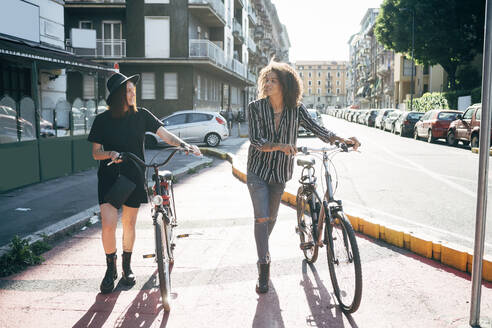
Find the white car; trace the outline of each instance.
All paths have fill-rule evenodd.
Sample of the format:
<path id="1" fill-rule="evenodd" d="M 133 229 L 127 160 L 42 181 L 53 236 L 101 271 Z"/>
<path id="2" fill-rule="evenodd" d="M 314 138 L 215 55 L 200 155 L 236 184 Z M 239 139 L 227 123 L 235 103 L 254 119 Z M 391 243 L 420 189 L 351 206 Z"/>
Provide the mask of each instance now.
<path id="1" fill-rule="evenodd" d="M 218 113 L 214 112 L 191 110 L 182 110 L 161 119 L 165 128 L 185 141 L 191 143 L 204 143 L 211 147 L 217 147 L 222 140 L 228 139 L 229 134 L 226 119 Z M 164 145 L 167 144 L 154 133 L 146 132 L 145 141 L 146 148 L 153 148 L 159 144 Z"/>

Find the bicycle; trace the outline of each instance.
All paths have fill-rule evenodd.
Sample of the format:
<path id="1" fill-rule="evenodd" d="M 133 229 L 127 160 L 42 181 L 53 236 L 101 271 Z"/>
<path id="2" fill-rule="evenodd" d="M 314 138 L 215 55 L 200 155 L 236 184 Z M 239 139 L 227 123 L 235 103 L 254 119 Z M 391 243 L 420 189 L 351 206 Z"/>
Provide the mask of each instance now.
<path id="1" fill-rule="evenodd" d="M 170 302 L 171 298 L 171 269 L 174 262 L 173 250 L 175 246 L 174 239 L 174 229 L 177 225 L 177 219 L 175 207 L 173 185 L 173 175 L 171 171 L 166 170 L 159 172 L 159 168 L 167 164 L 178 151 L 188 151 L 181 147 L 171 148 L 171 154 L 161 163 L 147 164 L 131 152 L 121 153 L 120 158 L 124 160 L 130 159 L 144 168 L 153 168 L 152 180 L 154 184 L 151 188 L 147 187 L 147 194 L 152 207 L 151 211 L 154 228 L 155 244 L 155 254 L 144 255 L 143 258 L 151 258 L 155 257 L 158 269 L 159 287 L 162 299 L 162 304 L 165 311 L 169 313 L 171 306 Z M 150 181 L 146 178 L 147 183 Z"/>
<path id="2" fill-rule="evenodd" d="M 308 263 L 315 263 L 318 257 L 318 250 L 325 245 L 327 250 L 327 260 L 331 279 L 335 295 L 343 312 L 352 313 L 356 311 L 360 304 L 362 293 L 362 274 L 359 250 L 353 228 L 343 211 L 342 201 L 333 199 L 337 187 L 333 188 L 332 176 L 328 167 L 334 155 L 340 152 L 349 152 L 346 144 L 336 144 L 330 148 L 317 148 L 299 147 L 298 151 L 306 155 L 318 156 L 322 153 L 322 157 L 325 179 L 326 191 L 321 199 L 318 193 L 314 166 L 316 162 L 314 158 L 306 159 L 297 158 L 297 165 L 303 167 L 300 180 L 300 186 L 296 195 L 297 213 L 297 224 L 296 231 L 300 237 L 300 247 Z"/>

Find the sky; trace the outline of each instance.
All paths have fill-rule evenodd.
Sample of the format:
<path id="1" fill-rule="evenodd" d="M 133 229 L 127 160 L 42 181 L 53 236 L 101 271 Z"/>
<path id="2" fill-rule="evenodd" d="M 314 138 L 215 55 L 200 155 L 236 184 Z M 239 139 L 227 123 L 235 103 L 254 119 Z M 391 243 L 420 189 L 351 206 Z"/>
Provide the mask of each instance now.
<path id="1" fill-rule="evenodd" d="M 378 8 L 384 0 L 304 0 L 300 1 L 284 0 L 271 0 L 276 7 L 280 22 L 286 26 L 291 45 L 289 56 L 291 62 L 302 60 L 349 60 L 349 50 L 348 41 L 350 36 L 360 31 L 360 23 L 368 8 Z"/>

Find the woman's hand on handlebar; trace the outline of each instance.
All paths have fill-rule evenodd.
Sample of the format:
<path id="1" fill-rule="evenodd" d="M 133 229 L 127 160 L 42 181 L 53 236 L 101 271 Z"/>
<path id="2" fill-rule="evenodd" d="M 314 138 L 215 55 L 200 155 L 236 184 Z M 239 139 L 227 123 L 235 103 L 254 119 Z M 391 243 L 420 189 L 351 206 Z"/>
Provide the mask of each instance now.
<path id="1" fill-rule="evenodd" d="M 199 148 L 195 145 L 186 144 L 182 144 L 181 147 L 185 149 L 184 150 L 187 155 L 190 153 L 197 156 L 202 156 L 202 154 Z"/>
<path id="2" fill-rule="evenodd" d="M 352 146 L 354 151 L 358 149 L 358 148 L 361 144 L 360 143 L 356 137 L 351 137 L 347 139 L 344 138 L 340 138 L 342 143 L 344 143 L 349 146 L 349 145 Z"/>
<path id="3" fill-rule="evenodd" d="M 120 153 L 116 151 L 110 151 L 110 159 L 111 161 L 107 164 L 108 166 L 115 163 L 117 164 L 121 162 L 122 162 L 122 157 Z"/>
<path id="4" fill-rule="evenodd" d="M 279 150 L 283 152 L 287 155 L 295 155 L 297 151 L 297 148 L 294 146 L 287 144 L 280 144 L 280 148 Z"/>

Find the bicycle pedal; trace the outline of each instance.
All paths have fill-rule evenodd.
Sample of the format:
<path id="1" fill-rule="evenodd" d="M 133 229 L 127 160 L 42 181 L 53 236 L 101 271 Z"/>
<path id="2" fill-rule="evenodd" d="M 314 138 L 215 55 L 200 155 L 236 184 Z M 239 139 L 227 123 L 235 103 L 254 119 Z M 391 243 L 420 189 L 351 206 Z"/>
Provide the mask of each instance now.
<path id="1" fill-rule="evenodd" d="M 176 245 L 175 243 L 171 243 L 171 250 L 174 250 Z"/>
<path id="2" fill-rule="evenodd" d="M 143 255 L 143 258 L 154 258 L 155 256 L 155 254 L 147 254 Z"/>
<path id="3" fill-rule="evenodd" d="M 308 242 L 300 243 L 300 249 L 303 250 L 307 250 L 313 247 L 314 247 L 314 243 L 315 242 L 312 241 Z"/>
<path id="4" fill-rule="evenodd" d="M 179 238 L 183 238 L 188 237 L 191 235 L 187 233 L 185 234 L 180 234 L 175 237 Z"/>

